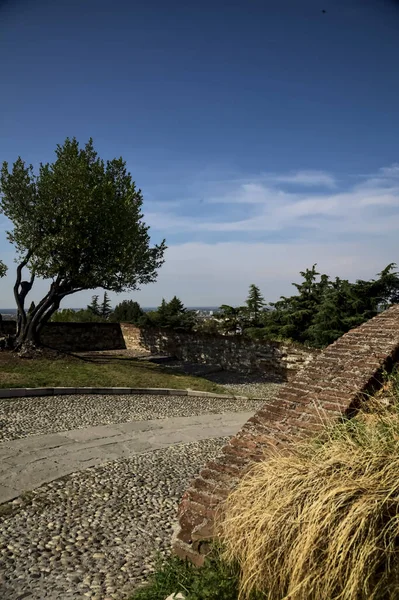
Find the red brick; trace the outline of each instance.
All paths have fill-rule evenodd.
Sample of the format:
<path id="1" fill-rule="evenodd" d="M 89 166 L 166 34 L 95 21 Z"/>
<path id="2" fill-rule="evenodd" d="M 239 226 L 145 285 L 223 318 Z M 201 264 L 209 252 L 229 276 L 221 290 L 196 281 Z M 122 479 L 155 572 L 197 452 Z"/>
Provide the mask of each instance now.
<path id="1" fill-rule="evenodd" d="M 267 404 L 246 423 L 239 434 L 226 445 L 221 456 L 207 464 L 193 485 L 198 489 L 191 488 L 185 493 L 181 504 L 180 519 L 185 526 L 181 533 L 187 540 L 191 534 L 194 539 L 191 545 L 178 546 L 188 549 L 187 554 L 194 562 L 201 560 L 200 553 L 206 551 L 207 546 L 203 539 L 211 536 L 214 512 L 220 499 L 210 492 L 217 490 L 227 490 L 230 474 L 232 487 L 236 485 L 241 475 L 251 468 L 253 461 L 267 459 L 267 450 L 275 446 L 287 451 L 294 440 L 301 440 L 317 433 L 325 423 L 332 422 L 354 406 L 371 385 L 378 387 L 379 370 L 389 357 L 399 354 L 399 304 L 358 328 L 347 333 L 314 359 L 306 369 L 296 374 L 286 386 L 281 389 L 275 401 Z M 193 511 L 197 510 L 197 516 L 193 516 Z M 191 523 L 191 533 L 187 530 Z"/>

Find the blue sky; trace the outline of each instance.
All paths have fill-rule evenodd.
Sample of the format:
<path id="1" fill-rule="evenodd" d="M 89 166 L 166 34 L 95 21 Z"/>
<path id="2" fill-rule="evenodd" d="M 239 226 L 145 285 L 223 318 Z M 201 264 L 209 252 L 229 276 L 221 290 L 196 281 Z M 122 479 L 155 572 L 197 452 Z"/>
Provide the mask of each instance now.
<path id="1" fill-rule="evenodd" d="M 270 0 L 185 2 L 77 0 L 42 1 L 0 0 L 0 54 L 2 61 L 0 104 L 0 160 L 14 161 L 18 155 L 35 165 L 52 159 L 55 146 L 67 136 L 76 136 L 83 143 L 91 136 L 104 159 L 122 155 L 144 196 L 144 213 L 154 242 L 166 237 L 169 248 L 157 282 L 133 294 L 111 295 L 113 302 L 132 296 L 149 307 L 177 293 L 188 306 L 244 302 L 249 283 L 258 283 L 268 301 L 294 291 L 290 283 L 298 280 L 298 272 L 317 262 L 321 271 L 353 279 L 372 277 L 389 262 L 399 262 L 398 228 L 399 224 L 399 73 L 399 3 L 381 0 Z M 0 307 L 12 307 L 13 252 L 4 235 L 9 224 L 0 215 L 0 256 L 10 267 L 9 276 L 0 282 Z M 71 296 L 63 306 L 85 306 L 94 291 Z M 49 283 L 39 281 L 31 299 L 39 299 Z"/>

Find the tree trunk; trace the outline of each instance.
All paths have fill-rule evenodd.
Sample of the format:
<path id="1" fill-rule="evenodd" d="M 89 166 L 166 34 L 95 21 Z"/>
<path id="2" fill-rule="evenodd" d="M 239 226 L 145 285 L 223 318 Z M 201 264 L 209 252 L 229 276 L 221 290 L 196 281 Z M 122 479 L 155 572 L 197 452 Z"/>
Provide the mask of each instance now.
<path id="1" fill-rule="evenodd" d="M 50 289 L 46 297 L 27 315 L 25 315 L 25 320 L 21 323 L 21 327 L 16 339 L 15 346 L 15 350 L 19 352 L 21 356 L 29 356 L 37 351 L 37 349 L 40 345 L 40 333 L 44 325 L 60 305 L 61 298 L 55 293 L 54 289 Z"/>
<path id="2" fill-rule="evenodd" d="M 82 290 L 84 288 L 74 288 L 60 276 L 51 284 L 49 291 L 36 307 L 32 302 L 30 310 L 26 313 L 24 305 L 25 299 L 32 286 L 35 277 L 33 273 L 30 282 L 22 282 L 22 269 L 27 263 L 30 257 L 29 253 L 24 261 L 17 267 L 17 277 L 14 289 L 14 294 L 18 310 L 17 327 L 14 344 L 14 350 L 19 352 L 20 356 L 24 356 L 28 357 L 35 354 L 40 346 L 40 334 L 43 328 L 60 305 L 61 301 L 65 296 Z"/>

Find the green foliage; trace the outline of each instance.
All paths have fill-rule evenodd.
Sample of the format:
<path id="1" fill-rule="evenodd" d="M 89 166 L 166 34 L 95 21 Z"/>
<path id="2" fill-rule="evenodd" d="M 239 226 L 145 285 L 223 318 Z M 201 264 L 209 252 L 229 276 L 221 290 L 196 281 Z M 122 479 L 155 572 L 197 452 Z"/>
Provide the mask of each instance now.
<path id="1" fill-rule="evenodd" d="M 21 286 L 21 268 L 28 267 L 31 275 L 53 280 L 49 291 L 30 319 L 26 322 L 22 299 L 18 307 L 22 317 L 21 324 L 22 338 L 25 331 L 34 332 L 53 314 L 65 296 L 81 290 L 101 288 L 118 292 L 137 289 L 141 285 L 155 281 L 158 267 L 162 266 L 165 242 L 150 247 L 149 229 L 142 220 L 142 194 L 135 184 L 121 157 L 104 162 L 96 153 L 91 138 L 82 149 L 76 139 L 68 139 L 56 148 L 56 160 L 52 163 L 40 164 L 38 174 L 34 174 L 32 166 L 27 166 L 19 157 L 10 170 L 7 163 L 3 163 L 0 178 L 0 211 L 13 223 L 13 229 L 7 232 L 8 240 L 15 246 L 20 262 L 16 285 Z"/>
<path id="2" fill-rule="evenodd" d="M 238 596 L 239 571 L 237 567 L 232 567 L 221 561 L 215 551 L 211 556 L 207 558 L 203 567 L 197 568 L 187 561 L 183 561 L 176 557 L 170 557 L 163 564 L 159 562 L 158 566 L 149 583 L 134 593 L 130 600 L 163 600 L 173 593 L 181 592 L 187 600 L 235 600 Z M 260 600 L 261 596 L 252 596 L 253 600 Z"/>
<path id="3" fill-rule="evenodd" d="M 77 322 L 78 320 L 77 316 L 78 312 L 73 310 L 74 309 L 60 309 L 62 310 L 57 310 L 51 317 L 50 321 L 53 322 Z"/>
<path id="4" fill-rule="evenodd" d="M 87 307 L 87 311 L 91 312 L 94 315 L 99 317 L 101 315 L 99 302 L 98 301 L 99 296 L 97 295 L 93 295 L 91 303 Z"/>
<path id="5" fill-rule="evenodd" d="M 219 327 L 221 332 L 228 334 L 232 334 L 236 335 L 242 333 L 249 324 L 248 311 L 247 307 L 235 307 L 224 304 L 220 306 L 218 315 L 222 320 Z"/>
<path id="6" fill-rule="evenodd" d="M 259 288 L 255 284 L 251 284 L 249 290 L 248 299 L 247 297 L 246 303 L 248 310 L 248 315 L 253 325 L 260 325 L 260 318 L 262 310 L 265 305 L 265 300 L 261 293 Z"/>
<path id="7" fill-rule="evenodd" d="M 50 320 L 53 322 L 72 322 L 76 323 L 97 322 L 105 322 L 102 316 L 94 313 L 93 311 L 88 308 L 75 311 L 72 309 L 65 309 L 57 310 L 52 316 Z"/>
<path id="8" fill-rule="evenodd" d="M 148 313 L 139 320 L 139 326 L 151 326 L 169 328 L 184 331 L 192 331 L 196 324 L 196 316 L 194 312 L 186 309 L 181 301 L 175 295 L 170 302 L 166 302 L 163 298 L 161 304 L 156 311 L 152 311 Z"/>
<path id="9" fill-rule="evenodd" d="M 5 276 L 7 271 L 7 267 L 0 259 L 0 278 Z"/>
<path id="10" fill-rule="evenodd" d="M 220 334 L 220 324 L 216 319 L 212 318 L 207 318 L 202 320 L 198 320 L 197 324 L 195 326 L 195 331 L 199 333 L 214 335 Z"/>
<path id="11" fill-rule="evenodd" d="M 316 265 L 301 273 L 303 280 L 301 284 L 292 284 L 298 289 L 298 294 L 289 298 L 283 297 L 277 302 L 271 304 L 273 309 L 265 314 L 263 319 L 265 335 L 271 337 L 278 336 L 316 347 L 323 347 L 333 342 L 346 332 L 373 317 L 393 303 L 399 302 L 399 275 L 394 271 L 396 264 L 391 262 L 376 278 L 369 281 L 358 280 L 354 283 L 337 278 L 333 282 L 326 274 L 320 275 L 316 270 Z"/>
<path id="12" fill-rule="evenodd" d="M 345 332 L 375 316 L 390 305 L 399 302 L 399 276 L 394 270 L 396 265 L 392 262 L 376 276 L 379 278 L 368 281 L 358 280 L 353 283 L 338 278 L 328 286 L 312 322 L 307 332 L 309 341 L 313 346 L 322 347 L 331 343 Z"/>
<path id="13" fill-rule="evenodd" d="M 40 164 L 39 175 L 34 175 L 32 166 L 27 166 L 19 157 L 9 173 L 7 162 L 3 163 L 0 180 L 2 196 L 0 208 L 12 222 L 15 228 L 6 235 L 22 259 L 31 251 L 29 266 L 39 276 L 45 278 L 60 278 L 69 291 L 75 288 L 90 289 L 100 287 L 120 292 L 127 289 L 136 289 L 138 285 L 155 281 L 155 271 L 163 262 L 164 243 L 150 249 L 148 229 L 142 221 L 142 191 L 137 189 L 121 157 L 105 162 L 95 153 L 92 139 L 81 149 L 76 139 L 67 138 L 62 146 L 57 146 L 55 163 Z"/>
<path id="14" fill-rule="evenodd" d="M 113 312 L 112 316 L 112 320 L 118 322 L 128 322 L 138 324 L 140 320 L 143 316 L 144 312 L 141 308 L 138 302 L 131 300 L 124 300 L 116 306 Z"/>
<path id="15" fill-rule="evenodd" d="M 111 305 L 107 292 L 105 291 L 104 293 L 103 300 L 100 307 L 100 315 L 104 320 L 108 320 L 109 319 L 111 314 L 112 314 L 112 310 Z"/>
<path id="16" fill-rule="evenodd" d="M 292 284 L 297 288 L 298 294 L 291 297 L 282 297 L 278 302 L 270 304 L 274 309 L 268 315 L 265 320 L 265 324 L 270 333 L 279 335 L 285 338 L 290 338 L 302 343 L 304 343 L 309 339 L 308 330 L 319 307 L 328 284 L 329 279 L 327 275 L 322 275 L 319 282 L 315 280 L 319 274 L 316 270 L 316 264 L 310 269 L 300 272 L 303 278 L 303 282 L 299 284 Z"/>
<path id="17" fill-rule="evenodd" d="M 108 296 L 105 292 L 103 301 L 100 305 L 98 301 L 99 296 L 97 295 L 92 296 L 92 300 L 85 310 L 83 309 L 76 311 L 72 309 L 66 309 L 58 310 L 51 316 L 51 321 L 56 322 L 103 322 L 108 320 L 112 310 L 110 309 Z"/>

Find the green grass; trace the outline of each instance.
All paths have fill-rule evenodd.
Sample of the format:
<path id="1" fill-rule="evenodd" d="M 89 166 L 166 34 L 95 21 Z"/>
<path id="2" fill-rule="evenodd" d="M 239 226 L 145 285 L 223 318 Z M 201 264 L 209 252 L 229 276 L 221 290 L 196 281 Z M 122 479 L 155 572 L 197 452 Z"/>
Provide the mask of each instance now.
<path id="1" fill-rule="evenodd" d="M 84 360 L 71 356 L 62 355 L 54 359 L 48 358 L 22 359 L 12 352 L 0 352 L 0 388 L 27 387 L 133 387 L 176 388 L 199 390 L 225 394 L 225 390 L 216 384 L 203 378 L 172 372 L 159 365 L 141 362 L 133 358 L 113 355 L 107 358 L 105 362 L 99 362 L 95 358 L 91 360 Z"/>
<path id="2" fill-rule="evenodd" d="M 186 600 L 236 600 L 238 595 L 239 571 L 237 567 L 229 566 L 219 558 L 219 551 L 214 549 L 202 568 L 196 568 L 190 562 L 182 560 L 174 556 L 170 557 L 163 562 L 159 561 L 156 571 L 148 583 L 134 593 L 130 600 L 163 600 L 173 593 L 181 592 Z M 265 596 L 253 596 L 250 600 L 260 600 Z"/>

